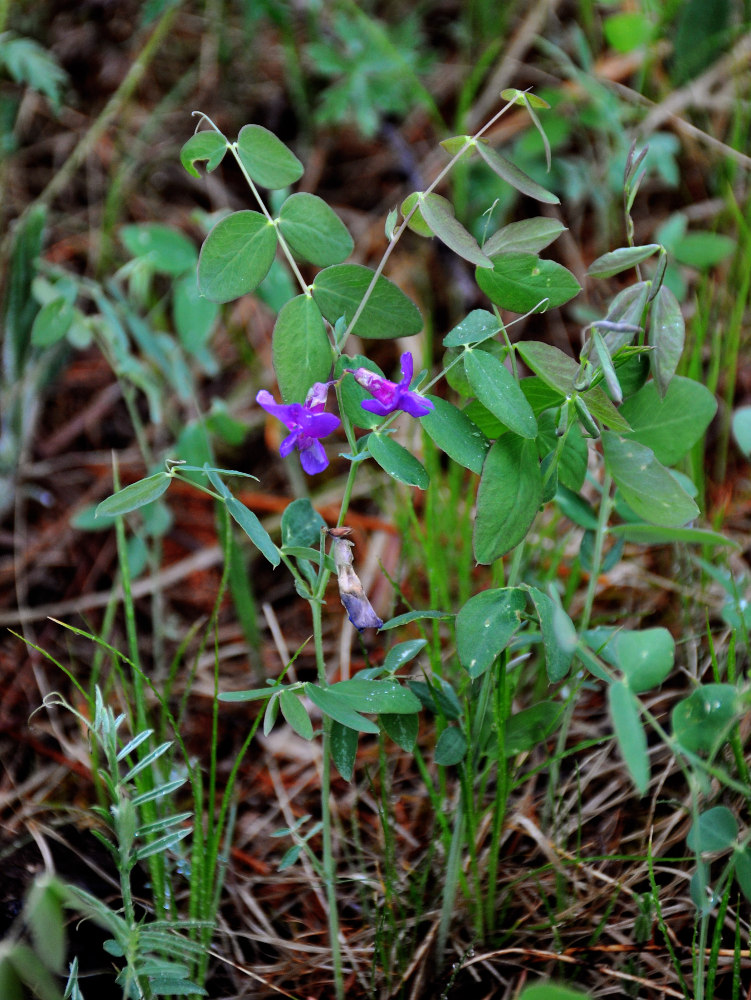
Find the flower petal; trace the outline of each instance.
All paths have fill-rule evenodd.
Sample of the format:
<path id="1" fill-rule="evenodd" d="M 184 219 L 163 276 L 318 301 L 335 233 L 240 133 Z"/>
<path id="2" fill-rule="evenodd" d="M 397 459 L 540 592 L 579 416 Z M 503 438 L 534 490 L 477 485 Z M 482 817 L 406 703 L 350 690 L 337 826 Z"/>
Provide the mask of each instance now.
<path id="1" fill-rule="evenodd" d="M 324 449 L 320 442 L 315 440 L 300 450 L 300 460 L 303 470 L 310 475 L 314 475 L 324 470 L 328 466 L 329 462 Z"/>
<path id="2" fill-rule="evenodd" d="M 401 384 L 405 385 L 408 389 L 413 376 L 413 360 L 411 352 L 405 352 L 401 357 L 400 362 L 402 377 Z"/>

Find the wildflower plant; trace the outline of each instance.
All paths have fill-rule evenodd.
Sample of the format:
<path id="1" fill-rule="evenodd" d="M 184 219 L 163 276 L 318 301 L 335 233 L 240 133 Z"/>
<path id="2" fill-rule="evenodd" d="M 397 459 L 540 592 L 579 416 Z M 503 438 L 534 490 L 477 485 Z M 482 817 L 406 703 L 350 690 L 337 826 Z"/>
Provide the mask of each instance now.
<path id="1" fill-rule="evenodd" d="M 598 575 L 622 553 L 624 543 L 725 546 L 725 537 L 693 525 L 700 514 L 689 479 L 676 469 L 715 414 L 716 402 L 705 386 L 677 374 L 685 331 L 678 302 L 663 281 L 668 256 L 660 243 L 635 245 L 630 213 L 643 175 L 639 172 L 646 150 L 628 156 L 624 185 L 626 244 L 592 262 L 587 275 L 599 281 L 634 270 L 637 279 L 617 293 L 604 313 L 585 326 L 578 360 L 544 341 L 511 342 L 508 316 L 528 316 L 565 305 L 582 290 L 570 270 L 540 255 L 564 230 L 562 223 L 545 215 L 498 228 L 480 244 L 464 227 L 439 189 L 457 161 L 472 156 L 523 195 L 551 207 L 559 200 L 489 145 L 483 134 L 516 104 L 526 108 L 536 125 L 545 103 L 527 93 L 509 91 L 503 108 L 481 131 L 442 142 L 449 160 L 427 189 L 411 194 L 384 222 L 388 245 L 376 270 L 346 262 L 354 243 L 340 219 L 322 199 L 306 192 L 289 194 L 273 214 L 262 192 L 286 190 L 303 176 L 303 164 L 273 133 L 249 124 L 231 141 L 205 115 L 181 152 L 182 164 L 194 176 L 215 170 L 229 153 L 244 176 L 257 207 L 226 214 L 204 240 L 197 267 L 199 292 L 212 303 L 226 303 L 259 287 L 279 253 L 301 289 L 279 311 L 271 341 L 280 403 L 267 387 L 257 392 L 256 403 L 289 430 L 280 447 L 282 457 L 297 451 L 304 472 L 317 476 L 333 461 L 348 470 L 336 526 L 327 526 L 308 500 L 293 500 L 282 517 L 280 543 L 272 539 L 255 515 L 230 492 L 224 469 L 173 464 L 102 501 L 99 512 L 119 516 L 156 499 L 187 472 L 205 475 L 205 488 L 227 511 L 275 569 L 283 563 L 310 608 L 317 668 L 316 682 L 272 678 L 260 689 L 221 693 L 220 700 L 265 702 L 263 725 L 267 734 L 281 716 L 304 739 L 316 738 L 309 705 L 322 713 L 321 876 L 326 888 L 336 997 L 344 995 L 330 801 L 332 761 L 345 780 L 353 775 L 359 733 L 387 735 L 407 752 L 415 751 L 419 714 L 424 708 L 439 720 L 434 762 L 458 771 L 461 794 L 453 824 L 441 826 L 447 860 L 438 943 L 445 943 L 458 891 L 468 898 L 478 939 L 493 932 L 497 916 L 495 889 L 502 830 L 514 759 L 551 735 L 562 723 L 561 687 L 583 676 L 605 683 L 614 735 L 636 790 L 645 795 L 651 778 L 646 725 L 657 725 L 639 697 L 661 684 L 675 665 L 675 641 L 666 629 L 634 630 L 590 625 Z M 471 596 L 458 608 L 412 609 L 384 623 L 371 606 L 356 573 L 345 523 L 358 471 L 370 460 L 403 488 L 430 489 L 428 467 L 391 434 L 401 413 L 415 421 L 436 449 L 464 469 L 476 497 L 472 541 L 475 562 L 493 568 L 498 585 Z M 367 356 L 346 354 L 350 336 L 365 341 L 412 337 L 423 328 L 418 307 L 382 273 L 406 229 L 437 239 L 475 268 L 475 280 L 490 308 L 474 309 L 443 337 L 443 367 L 432 377 L 415 375 L 413 351 L 401 354 L 399 381 L 391 381 Z M 582 531 L 581 562 L 589 575 L 583 610 L 574 624 L 558 588 L 541 589 L 521 579 L 522 553 L 538 513 L 550 504 Z M 407 637 L 391 645 L 381 665 L 332 684 L 325 662 L 322 627 L 327 583 L 334 573 L 349 619 L 358 630 L 375 629 L 382 644 L 404 629 Z M 731 737 L 745 704 L 735 684 L 727 683 L 720 698 L 705 698 L 699 719 L 691 698 L 675 709 L 670 747 L 703 774 L 714 767 L 701 754 L 698 732 L 715 734 L 712 750 Z M 510 704 L 527 668 L 519 650 L 540 651 L 550 695 L 513 716 Z M 466 682 L 457 694 L 425 632 L 439 620 L 451 622 L 455 659 Z M 476 831 L 481 817 L 489 817 L 490 848 L 478 856 Z M 401 671 L 423 655 L 432 661 L 406 679 Z M 470 856 L 466 879 L 456 861 L 464 849 Z M 309 283 L 300 265 L 319 269 Z"/>

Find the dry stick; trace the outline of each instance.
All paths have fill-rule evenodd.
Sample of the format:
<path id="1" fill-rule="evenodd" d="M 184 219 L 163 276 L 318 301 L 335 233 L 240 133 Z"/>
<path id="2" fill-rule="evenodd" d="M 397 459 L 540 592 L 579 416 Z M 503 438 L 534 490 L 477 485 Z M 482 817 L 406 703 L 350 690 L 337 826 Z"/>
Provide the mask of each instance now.
<path id="1" fill-rule="evenodd" d="M 27 205 L 22 214 L 21 219 L 40 206 L 47 205 L 64 189 L 84 162 L 114 119 L 129 100 L 155 54 L 164 37 L 169 30 L 182 0 L 175 0 L 174 4 L 165 11 L 153 32 L 118 88 L 112 96 L 88 131 L 81 139 L 56 174 L 34 201 Z M 13 233 L 12 229 L 6 236 L 0 248 L 0 255 L 4 255 Z"/>

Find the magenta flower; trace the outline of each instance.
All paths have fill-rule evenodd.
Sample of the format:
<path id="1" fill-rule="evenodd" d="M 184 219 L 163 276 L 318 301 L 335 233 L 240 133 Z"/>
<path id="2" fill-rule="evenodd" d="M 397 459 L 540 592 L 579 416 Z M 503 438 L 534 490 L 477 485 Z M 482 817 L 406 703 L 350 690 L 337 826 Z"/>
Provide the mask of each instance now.
<path id="1" fill-rule="evenodd" d="M 300 460 L 302 467 L 307 474 L 313 475 L 325 469 L 329 463 L 323 447 L 319 439 L 327 436 L 339 426 L 341 420 L 336 415 L 325 412 L 326 399 L 330 383 L 315 383 L 308 392 L 304 403 L 278 404 L 267 390 L 258 391 L 256 402 L 269 413 L 281 421 L 291 432 L 283 441 L 279 449 L 281 457 L 287 456 L 295 447 L 300 453 Z"/>
<path id="2" fill-rule="evenodd" d="M 362 401 L 361 405 L 363 409 L 380 416 L 385 416 L 400 409 L 416 418 L 423 417 L 434 408 L 434 404 L 423 396 L 409 389 L 413 374 L 413 360 L 410 352 L 405 352 L 400 359 L 402 378 L 397 384 L 362 367 L 355 370 L 345 369 L 353 375 L 357 383 L 373 395 L 375 399 Z"/>

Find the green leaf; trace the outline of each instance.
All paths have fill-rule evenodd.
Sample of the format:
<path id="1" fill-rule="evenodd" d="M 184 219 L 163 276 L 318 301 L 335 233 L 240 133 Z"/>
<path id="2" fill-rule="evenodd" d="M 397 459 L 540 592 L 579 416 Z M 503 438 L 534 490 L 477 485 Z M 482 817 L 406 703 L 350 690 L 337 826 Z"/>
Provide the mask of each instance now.
<path id="1" fill-rule="evenodd" d="M 658 462 L 651 449 L 613 433 L 606 432 L 602 439 L 605 463 L 623 497 L 636 515 L 650 523 L 670 527 L 679 527 L 698 516 L 699 512 L 697 505 L 668 470 Z"/>
<path id="2" fill-rule="evenodd" d="M 451 721 L 459 719 L 462 713 L 462 707 L 456 694 L 449 682 L 437 675 L 432 675 L 430 685 L 424 681 L 411 680 L 407 682 L 409 688 L 418 698 L 423 706 L 437 716 L 440 715 Z"/>
<path id="3" fill-rule="evenodd" d="M 548 738 L 555 729 L 563 713 L 563 705 L 552 701 L 543 701 L 508 717 L 505 724 L 504 749 L 507 757 L 530 751 Z"/>
<path id="4" fill-rule="evenodd" d="M 255 514 L 251 511 L 235 497 L 229 497 L 225 501 L 230 514 L 254 544 L 275 568 L 280 562 L 280 552 Z"/>
<path id="5" fill-rule="evenodd" d="M 359 712 L 401 714 L 412 714 L 420 710 L 421 704 L 417 697 L 407 688 L 394 679 L 372 680 L 363 680 L 358 677 L 336 683 L 328 689 L 339 697 L 345 699 L 351 708 Z"/>
<path id="6" fill-rule="evenodd" d="M 167 473 L 162 471 L 128 486 L 102 501 L 96 508 L 95 516 L 117 517 L 141 507 L 156 500 L 168 489 L 172 477 Z"/>
<path id="7" fill-rule="evenodd" d="M 736 849 L 733 853 L 733 861 L 735 869 L 735 877 L 747 901 L 751 902 L 751 849 L 747 845 L 744 850 Z"/>
<path id="8" fill-rule="evenodd" d="M 206 161 L 206 172 L 212 172 L 221 162 L 228 148 L 227 139 L 222 135 L 213 130 L 194 133 L 181 148 L 180 157 L 183 167 L 193 176 L 197 178 L 201 175 L 195 165 L 199 161 Z"/>
<path id="9" fill-rule="evenodd" d="M 540 983 L 526 988 L 519 997 L 519 1000 L 588 1000 L 587 995 L 578 991 L 551 983 Z"/>
<path id="10" fill-rule="evenodd" d="M 421 209 L 421 192 L 417 191 L 412 193 L 405 198 L 400 206 L 400 212 L 405 220 L 409 215 L 409 220 L 407 223 L 408 228 L 420 236 L 427 238 L 433 237 L 433 233 L 429 225 L 423 217 Z M 453 212 L 453 207 L 449 201 L 438 195 L 433 196 L 446 204 L 446 211 Z"/>
<path id="11" fill-rule="evenodd" d="M 471 263 L 483 268 L 493 268 L 493 262 L 480 248 L 475 239 L 461 224 L 455 217 L 453 206 L 445 199 L 430 193 L 425 195 L 420 194 L 419 199 L 422 216 L 432 233 L 454 252 Z"/>
<path id="12" fill-rule="evenodd" d="M 299 498 L 289 503 L 282 514 L 281 523 L 281 533 L 282 543 L 284 547 L 298 546 L 318 548 L 321 534 L 321 529 L 326 526 L 324 519 L 313 507 L 311 501 L 307 498 Z"/>
<path id="13" fill-rule="evenodd" d="M 645 46 L 651 41 L 655 33 L 656 27 L 651 17 L 640 11 L 625 11 L 611 15 L 604 19 L 603 26 L 604 35 L 608 42 L 618 53 L 629 53 L 640 47 Z"/>
<path id="14" fill-rule="evenodd" d="M 736 442 L 742 453 L 748 457 L 751 453 L 751 406 L 738 407 L 734 412 L 732 419 L 732 429 Z"/>
<path id="15" fill-rule="evenodd" d="M 728 257 L 736 250 L 737 241 L 725 234 L 693 231 L 682 236 L 675 244 L 673 248 L 673 254 L 679 263 L 702 270 L 711 268 Z"/>
<path id="16" fill-rule="evenodd" d="M 456 644 L 459 661 L 472 679 L 484 674 L 507 645 L 521 625 L 520 614 L 526 606 L 526 596 L 520 588 L 501 588 L 483 591 L 469 599 L 459 611 L 456 621 Z"/>
<path id="17" fill-rule="evenodd" d="M 383 276 L 379 276 L 373 291 L 354 328 L 350 332 L 354 335 L 370 339 L 389 339 L 414 335 L 422 329 L 422 318 L 416 306 L 399 288 Z M 371 283 L 374 272 L 365 266 L 353 264 L 339 264 L 326 268 L 317 275 L 311 288 L 313 296 L 325 318 L 333 324 L 343 315 L 346 323 L 350 322 Z"/>
<path id="18" fill-rule="evenodd" d="M 624 673 L 627 686 L 635 693 L 645 692 L 660 685 L 673 670 L 675 654 L 675 643 L 669 631 L 662 626 L 638 631 L 625 630 L 618 633 L 614 638 L 610 646 L 617 665 Z"/>
<path id="19" fill-rule="evenodd" d="M 476 143 L 476 148 L 480 156 L 497 175 L 521 193 L 538 201 L 549 204 L 559 204 L 560 200 L 557 196 L 545 189 L 516 166 L 484 142 L 480 141 Z"/>
<path id="20" fill-rule="evenodd" d="M 652 449 L 658 461 L 666 465 L 673 465 L 681 459 L 702 436 L 717 411 L 717 402 L 712 392 L 700 383 L 682 376 L 675 376 L 663 394 L 658 393 L 656 381 L 649 381 L 635 394 L 622 404 L 620 411 L 632 428 L 623 436 Z"/>
<path id="21" fill-rule="evenodd" d="M 491 443 L 478 427 L 460 410 L 452 404 L 437 396 L 429 395 L 426 398 L 435 404 L 433 410 L 420 419 L 421 426 L 437 446 L 454 461 L 480 475 L 484 460 Z"/>
<path id="22" fill-rule="evenodd" d="M 470 386 L 482 404 L 506 427 L 522 438 L 533 439 L 537 436 L 537 424 L 533 411 L 519 385 L 507 368 L 496 358 L 487 352 L 470 349 L 465 352 L 464 361 L 465 370 Z"/>
<path id="23" fill-rule="evenodd" d="M 368 449 L 373 458 L 392 478 L 409 486 L 415 486 L 422 490 L 427 489 L 429 484 L 429 476 L 425 468 L 412 454 L 389 435 L 373 432 L 368 439 Z"/>
<path id="24" fill-rule="evenodd" d="M 734 815 L 726 806 L 715 806 L 701 813 L 691 827 L 687 836 L 687 844 L 690 849 L 699 854 L 726 850 L 732 846 L 738 837 L 738 824 Z"/>
<path id="25" fill-rule="evenodd" d="M 571 272 L 556 262 L 539 258 L 535 254 L 521 253 L 507 253 L 494 257 L 494 269 L 477 268 L 475 274 L 476 281 L 481 290 L 499 307 L 519 313 L 542 312 L 559 306 L 573 298 L 581 291 L 581 287 Z"/>
<path id="26" fill-rule="evenodd" d="M 688 528 L 665 528 L 655 525 L 634 523 L 616 525 L 609 527 L 609 532 L 630 542 L 652 545 L 678 543 L 708 545 L 735 546 L 739 544 L 732 539 L 717 532 L 702 529 Z"/>
<path id="27" fill-rule="evenodd" d="M 731 684 L 707 684 L 699 686 L 689 697 L 678 702 L 672 713 L 672 723 L 673 733 L 681 748 L 694 753 L 713 755 L 727 739 L 739 711 L 737 691 Z"/>
<path id="28" fill-rule="evenodd" d="M 304 402 L 308 391 L 315 382 L 324 382 L 328 379 L 332 364 L 332 349 L 319 308 L 309 295 L 301 294 L 288 301 L 279 312 L 272 335 L 272 353 L 273 363 L 282 398 L 285 403 Z"/>
<path id="29" fill-rule="evenodd" d="M 340 723 L 344 726 L 361 732 L 378 733 L 378 725 L 352 709 L 347 699 L 337 694 L 329 688 L 322 688 L 308 681 L 304 686 L 305 692 L 312 702 L 326 715 Z"/>
<path id="30" fill-rule="evenodd" d="M 234 691 L 220 692 L 218 695 L 218 700 L 228 702 L 239 702 L 260 700 L 269 698 L 278 690 L 278 686 L 268 686 L 267 688 L 239 691 Z"/>
<path id="31" fill-rule="evenodd" d="M 417 714 L 393 714 L 385 713 L 378 717 L 384 731 L 397 745 L 410 754 L 416 745 L 419 728 L 419 722 Z"/>
<path id="32" fill-rule="evenodd" d="M 279 701 L 282 714 L 287 722 L 296 733 L 306 740 L 311 740 L 313 736 L 313 727 L 305 707 L 296 693 L 285 689 L 280 693 Z"/>
<path id="33" fill-rule="evenodd" d="M 196 249 L 192 241 L 180 231 L 163 224 L 126 225 L 120 229 L 120 237 L 127 250 L 133 257 L 146 260 L 155 271 L 172 276 L 178 276 L 195 268 L 198 257 Z"/>
<path id="34" fill-rule="evenodd" d="M 472 311 L 444 337 L 443 343 L 444 347 L 456 347 L 483 342 L 499 331 L 503 327 L 495 315 L 485 310 L 478 309 Z"/>
<path id="35" fill-rule="evenodd" d="M 63 901 L 65 897 L 65 889 L 55 876 L 48 874 L 35 877 L 27 896 L 23 910 L 25 922 L 30 931 L 37 955 L 44 957 L 44 964 L 51 970 L 61 974 L 64 969 L 66 950 L 63 910 Z"/>
<path id="36" fill-rule="evenodd" d="M 509 433 L 496 441 L 490 449 L 486 458 L 477 496 L 477 510 L 473 536 L 473 550 L 478 563 L 489 564 L 516 546 L 526 535 L 535 517 L 542 499 L 542 479 L 537 452 L 536 443 Z"/>
<path id="37" fill-rule="evenodd" d="M 674 294 L 666 285 L 662 285 L 658 291 L 652 304 L 648 334 L 648 342 L 654 348 L 650 358 L 653 373 L 658 385 L 660 393 L 664 396 L 677 368 L 683 350 L 685 338 L 685 325 L 679 304 Z"/>
<path id="38" fill-rule="evenodd" d="M 214 302 L 228 302 L 245 294 L 257 287 L 267 274 L 273 261 L 277 245 L 276 228 L 259 212 L 244 210 L 233 213 L 219 221 L 208 234 L 200 252 L 198 268 L 198 283 L 201 293 Z"/>
<path id="39" fill-rule="evenodd" d="M 219 315 L 219 306 L 204 297 L 199 292 L 196 272 L 191 272 L 178 278 L 173 285 L 173 316 L 176 330 L 182 346 L 189 352 L 193 354 L 209 374 L 215 374 L 219 367 L 207 348 L 208 342 Z"/>
<path id="40" fill-rule="evenodd" d="M 3 1000 L 13 1000 L 30 995 L 36 1000 L 60 1000 L 60 991 L 57 980 L 40 960 L 38 955 L 28 945 L 15 941 L 6 945 L 0 953 L 0 985 L 8 988 L 8 992 L 2 992 Z M 20 984 L 25 984 L 28 988 L 28 993 L 22 989 Z"/>
<path id="41" fill-rule="evenodd" d="M 331 727 L 331 747 L 332 757 L 337 770 L 343 779 L 348 782 L 352 780 L 358 745 L 358 731 L 334 720 Z"/>
<path id="42" fill-rule="evenodd" d="M 604 254 L 593 261 L 587 270 L 588 275 L 602 278 L 611 277 L 623 271 L 642 263 L 660 249 L 660 244 L 655 243 L 636 247 L 624 247 Z"/>
<path id="43" fill-rule="evenodd" d="M 259 125 L 251 124 L 243 127 L 240 131 L 237 142 L 237 151 L 243 165 L 254 182 L 267 189 L 280 189 L 285 188 L 299 180 L 304 171 L 303 164 L 274 133 Z"/>
<path id="44" fill-rule="evenodd" d="M 54 53 L 29 37 L 17 37 L 11 32 L 4 32 L 0 38 L 0 65 L 4 65 L 11 77 L 18 83 L 25 84 L 47 97 L 57 113 L 60 108 L 61 91 L 68 79 L 68 75 L 58 62 Z"/>
<path id="45" fill-rule="evenodd" d="M 394 629 L 416 621 L 427 620 L 446 620 L 454 617 L 453 613 L 433 610 L 418 610 L 404 613 L 397 616 L 384 623 L 378 631 L 381 632 Z"/>
<path id="46" fill-rule="evenodd" d="M 566 228 L 557 220 L 544 217 L 536 217 L 508 224 L 492 235 L 482 246 L 483 252 L 490 258 L 502 253 L 522 253 L 537 254 L 553 242 Z"/>
<path id="47" fill-rule="evenodd" d="M 387 672 L 393 674 L 422 651 L 427 644 L 427 639 L 415 639 L 398 643 L 389 650 L 384 660 L 382 669 Z"/>
<path id="48" fill-rule="evenodd" d="M 546 670 L 550 683 L 558 683 L 568 674 L 578 642 L 577 632 L 570 618 L 560 605 L 540 590 L 530 586 L 528 589 L 539 620 L 545 654 Z"/>
<path id="49" fill-rule="evenodd" d="M 353 250 L 353 240 L 345 225 L 332 209 L 319 197 L 305 192 L 293 194 L 285 200 L 279 213 L 279 229 L 295 256 L 320 267 L 341 263 Z"/>
<path id="50" fill-rule="evenodd" d="M 615 681 L 608 686 L 608 698 L 610 713 L 618 746 L 637 789 L 642 796 L 647 793 L 650 776 L 650 768 L 646 737 L 641 720 L 638 700 L 628 686 L 621 681 Z"/>
<path id="51" fill-rule="evenodd" d="M 37 347 L 45 347 L 50 346 L 64 338 L 73 323 L 75 312 L 74 305 L 64 298 L 56 298 L 46 303 L 36 314 L 31 331 L 31 344 Z"/>
<path id="52" fill-rule="evenodd" d="M 467 748 L 467 742 L 463 732 L 459 727 L 451 726 L 444 730 L 440 735 L 437 741 L 434 756 L 435 763 L 442 766 L 451 766 L 460 763 L 466 754 Z"/>

